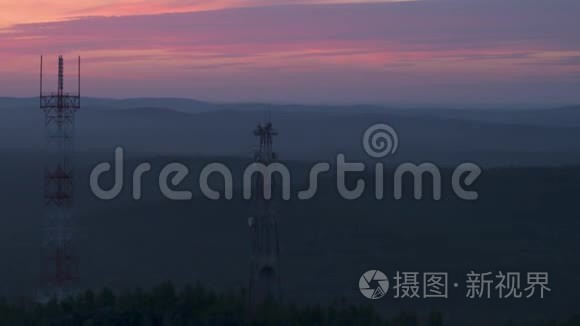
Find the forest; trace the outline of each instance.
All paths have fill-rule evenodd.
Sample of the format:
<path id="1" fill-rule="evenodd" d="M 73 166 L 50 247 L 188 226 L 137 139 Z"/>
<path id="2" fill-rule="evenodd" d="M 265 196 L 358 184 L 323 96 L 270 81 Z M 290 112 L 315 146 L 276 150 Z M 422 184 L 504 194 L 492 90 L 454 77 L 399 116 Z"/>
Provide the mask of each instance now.
<path id="1" fill-rule="evenodd" d="M 425 316 L 418 317 L 415 313 L 401 312 L 390 318 L 383 317 L 370 305 L 352 305 L 344 299 L 336 300 L 329 306 L 313 305 L 277 304 L 272 301 L 266 302 L 254 308 L 248 307 L 246 291 L 219 293 L 207 289 L 198 284 L 193 286 L 189 285 L 179 289 L 170 282 L 166 282 L 149 290 L 135 289 L 117 293 L 105 288 L 98 291 L 87 290 L 59 301 L 53 300 L 43 303 L 25 301 L 9 302 L 4 299 L 0 300 L 0 325 L 20 326 L 31 325 L 93 326 L 102 325 L 134 326 L 141 325 L 161 326 L 216 325 L 373 325 L 396 326 L 438 326 L 445 325 L 445 316 L 438 312 L 432 312 Z M 569 326 L 580 325 L 580 316 L 575 316 L 565 321 L 542 321 L 525 323 L 505 322 L 505 326 Z"/>

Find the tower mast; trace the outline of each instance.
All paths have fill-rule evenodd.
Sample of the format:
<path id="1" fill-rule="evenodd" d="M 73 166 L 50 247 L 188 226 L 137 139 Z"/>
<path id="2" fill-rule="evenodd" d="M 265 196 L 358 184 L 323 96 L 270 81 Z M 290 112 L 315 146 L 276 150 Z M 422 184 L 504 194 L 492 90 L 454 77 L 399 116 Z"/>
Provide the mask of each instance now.
<path id="1" fill-rule="evenodd" d="M 272 199 L 265 199 L 264 192 L 264 180 L 263 175 L 259 174 L 254 183 L 255 194 L 254 199 L 257 209 L 257 213 L 256 217 L 250 220 L 251 235 L 251 265 L 249 291 L 249 295 L 250 307 L 254 308 L 258 305 L 268 300 L 272 300 L 276 302 L 281 299 L 281 292 L 279 262 L 279 247 L 277 225 L 276 218 L 273 213 L 272 208 Z M 277 156 L 273 149 L 273 136 L 279 135 L 273 127 L 271 122 L 267 119 L 264 125 L 259 124 L 253 134 L 259 138 L 259 149 L 255 154 L 255 162 L 260 163 L 266 166 L 277 160 Z"/>
<path id="2" fill-rule="evenodd" d="M 79 90 L 73 94 L 64 92 L 64 61 L 61 55 L 58 59 L 58 87 L 55 93 L 44 93 L 42 82 L 42 59 L 41 55 L 40 107 L 45 115 L 45 130 L 46 154 L 44 180 L 45 232 L 43 244 L 45 263 L 45 282 L 40 294 L 43 300 L 54 298 L 58 300 L 70 293 L 79 277 L 78 270 L 78 257 L 75 250 L 74 239 L 74 218 L 73 213 L 74 185 L 73 178 L 74 171 L 71 157 L 74 143 L 74 114 L 80 107 L 80 56 L 78 69 L 79 75 Z"/>

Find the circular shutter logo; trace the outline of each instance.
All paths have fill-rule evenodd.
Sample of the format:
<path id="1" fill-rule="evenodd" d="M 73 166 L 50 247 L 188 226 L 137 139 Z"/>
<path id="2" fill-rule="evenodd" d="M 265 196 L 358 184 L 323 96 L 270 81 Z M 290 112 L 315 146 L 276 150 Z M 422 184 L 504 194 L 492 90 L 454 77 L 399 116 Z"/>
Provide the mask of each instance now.
<path id="1" fill-rule="evenodd" d="M 373 300 L 382 298 L 388 290 L 389 286 L 389 282 L 387 276 L 383 272 L 376 270 L 369 270 L 362 275 L 359 281 L 359 288 L 361 292 L 365 297 Z"/>

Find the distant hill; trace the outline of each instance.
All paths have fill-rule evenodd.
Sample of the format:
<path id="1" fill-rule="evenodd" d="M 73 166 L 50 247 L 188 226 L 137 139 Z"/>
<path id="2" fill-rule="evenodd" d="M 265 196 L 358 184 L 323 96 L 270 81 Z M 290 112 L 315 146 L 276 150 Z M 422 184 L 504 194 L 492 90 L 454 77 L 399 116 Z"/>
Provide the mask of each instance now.
<path id="1" fill-rule="evenodd" d="M 478 109 L 474 110 L 464 109 L 466 110 L 454 109 L 438 109 L 434 110 L 422 109 L 418 109 L 412 112 L 406 111 L 406 113 L 413 115 L 419 114 L 429 116 L 434 116 L 458 119 L 481 121 L 508 124 L 522 124 L 543 126 L 580 126 L 580 106 L 567 106 L 569 107 L 552 108 L 548 109 L 512 110 L 508 108 L 502 109 L 492 109 L 484 110 Z"/>
<path id="2" fill-rule="evenodd" d="M 368 158 L 361 148 L 362 135 L 369 126 L 379 123 L 387 123 L 396 129 L 401 140 L 398 154 L 389 158 L 389 162 L 404 161 L 431 161 L 453 165 L 467 160 L 490 165 L 560 165 L 580 163 L 580 106 L 549 109 L 510 109 L 466 110 L 440 108 L 426 109 L 401 109 L 362 105 L 356 106 L 335 106 L 244 104 L 218 104 L 185 99 L 125 99 L 121 100 L 88 98 L 82 100 L 83 106 L 76 119 L 77 148 L 81 150 L 101 150 L 112 151 L 115 146 L 122 146 L 132 152 L 187 154 L 249 156 L 255 148 L 256 143 L 252 131 L 258 123 L 264 120 L 265 112 L 270 112 L 271 119 L 280 133 L 275 142 L 275 148 L 284 159 L 331 159 L 338 153 L 344 153 L 355 159 Z M 4 134 L 0 141 L 0 148 L 40 149 L 44 146 L 42 113 L 38 108 L 38 99 L 0 98 L 0 127 Z"/>

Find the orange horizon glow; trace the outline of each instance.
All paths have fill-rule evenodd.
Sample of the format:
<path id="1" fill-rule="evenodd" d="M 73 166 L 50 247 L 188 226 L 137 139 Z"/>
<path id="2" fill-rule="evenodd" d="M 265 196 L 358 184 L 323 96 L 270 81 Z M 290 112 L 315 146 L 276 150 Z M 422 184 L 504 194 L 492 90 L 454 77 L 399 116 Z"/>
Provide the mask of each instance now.
<path id="1" fill-rule="evenodd" d="M 144 15 L 152 15 L 172 13 L 184 13 L 250 7 L 279 5 L 302 4 L 339 4 L 381 2 L 407 2 L 420 0 L 375 0 L 371 1 L 363 0 L 288 0 L 270 4 L 262 0 L 219 0 L 190 2 L 175 0 L 125 0 L 121 1 L 103 0 L 94 0 L 89 3 L 75 0 L 62 0 L 52 1 L 44 0 L 32 1 L 28 0 L 20 1 L 13 1 L 1 0 L 0 5 L 0 30 L 16 25 L 25 24 L 55 22 L 86 17 L 102 16 L 109 17 Z"/>

